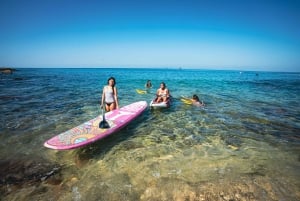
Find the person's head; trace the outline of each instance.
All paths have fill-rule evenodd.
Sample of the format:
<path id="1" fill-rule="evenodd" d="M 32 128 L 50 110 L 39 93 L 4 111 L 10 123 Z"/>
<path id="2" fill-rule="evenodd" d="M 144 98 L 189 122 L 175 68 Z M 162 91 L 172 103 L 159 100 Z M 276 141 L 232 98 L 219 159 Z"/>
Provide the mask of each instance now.
<path id="1" fill-rule="evenodd" d="M 199 97 L 198 96 L 194 94 L 192 98 L 193 100 L 198 101 L 199 101 Z"/>
<path id="2" fill-rule="evenodd" d="M 151 80 L 147 80 L 146 87 L 151 88 L 149 87 L 153 87 L 152 86 Z"/>
<path id="3" fill-rule="evenodd" d="M 115 86 L 116 82 L 114 77 L 110 77 L 107 82 L 109 82 L 107 83 L 113 87 Z"/>
<path id="4" fill-rule="evenodd" d="M 161 82 L 160 87 L 160 88 L 164 89 L 166 86 L 167 85 L 163 82 Z"/>

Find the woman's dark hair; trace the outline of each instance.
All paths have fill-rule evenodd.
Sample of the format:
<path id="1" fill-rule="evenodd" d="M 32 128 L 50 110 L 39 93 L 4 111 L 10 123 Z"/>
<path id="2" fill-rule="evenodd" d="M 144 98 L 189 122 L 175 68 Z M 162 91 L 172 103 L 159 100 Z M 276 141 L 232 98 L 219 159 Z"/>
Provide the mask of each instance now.
<path id="1" fill-rule="evenodd" d="M 197 95 L 193 95 L 193 99 L 197 101 L 199 101 L 199 97 Z"/>
<path id="2" fill-rule="evenodd" d="M 114 82 L 113 88 L 115 86 L 116 82 L 114 77 L 109 77 L 111 78 L 108 78 L 107 82 L 109 85 L 109 80 L 113 80 Z"/>
<path id="3" fill-rule="evenodd" d="M 146 86 L 148 87 L 152 87 L 152 85 L 151 80 L 147 80 Z"/>

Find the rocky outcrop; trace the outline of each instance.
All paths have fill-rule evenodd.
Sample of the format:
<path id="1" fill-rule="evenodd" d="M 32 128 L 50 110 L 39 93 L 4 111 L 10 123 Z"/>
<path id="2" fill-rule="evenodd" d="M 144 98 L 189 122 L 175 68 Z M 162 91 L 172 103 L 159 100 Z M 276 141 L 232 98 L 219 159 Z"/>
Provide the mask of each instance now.
<path id="1" fill-rule="evenodd" d="M 2 74 L 11 74 L 15 71 L 17 70 L 12 68 L 7 68 L 4 67 L 0 68 L 1 75 Z"/>

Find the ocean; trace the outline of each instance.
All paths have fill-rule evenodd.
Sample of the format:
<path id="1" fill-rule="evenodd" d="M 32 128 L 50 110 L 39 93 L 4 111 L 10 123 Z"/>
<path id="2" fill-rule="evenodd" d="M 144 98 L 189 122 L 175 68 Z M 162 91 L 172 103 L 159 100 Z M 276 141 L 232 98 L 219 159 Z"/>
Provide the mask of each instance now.
<path id="1" fill-rule="evenodd" d="M 0 103 L 1 107 L 0 138 L 0 200 L 101 200 L 105 201 L 114 200 L 278 200 L 295 201 L 300 199 L 300 73 L 183 69 L 101 68 L 59 68 L 21 68 L 10 75 L 0 74 Z M 44 147 L 43 143 L 50 138 L 87 121 L 101 114 L 99 104 L 103 87 L 110 76 L 115 77 L 120 107 L 140 100 L 151 101 L 161 82 L 165 82 L 173 98 L 171 108 L 159 110 L 146 109 L 144 113 L 122 130 L 104 139 L 82 148 L 68 151 L 56 151 Z M 180 101 L 181 96 L 190 97 L 196 93 L 205 104 L 205 108 L 187 105 Z M 143 89 L 147 80 L 151 80 L 153 87 L 147 94 L 138 94 L 135 89 Z"/>

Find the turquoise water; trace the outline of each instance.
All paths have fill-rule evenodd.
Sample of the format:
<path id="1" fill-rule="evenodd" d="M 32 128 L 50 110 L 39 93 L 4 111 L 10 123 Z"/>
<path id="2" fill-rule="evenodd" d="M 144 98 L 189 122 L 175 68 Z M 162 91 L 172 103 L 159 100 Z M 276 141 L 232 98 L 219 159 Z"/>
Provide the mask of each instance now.
<path id="1" fill-rule="evenodd" d="M 0 86 L 1 123 L 0 121 L 1 195 L 3 199 L 14 200 L 231 200 L 300 200 L 300 148 L 300 109 L 299 105 L 300 95 L 300 73 L 220 71 L 176 69 L 19 69 L 13 75 L 1 75 Z M 160 110 L 147 110 L 137 119 L 119 132 L 103 140 L 83 148 L 69 151 L 55 151 L 43 147 L 43 142 L 53 136 L 78 125 L 100 114 L 99 103 L 102 88 L 110 76 L 116 77 L 120 105 L 124 106 L 135 101 L 145 100 L 149 103 L 160 83 L 164 81 L 174 97 L 171 108 Z M 196 93 L 206 105 L 203 109 L 181 103 L 180 96 L 191 96 Z M 134 89 L 142 89 L 149 78 L 154 86 L 148 94 L 138 94 Z"/>

